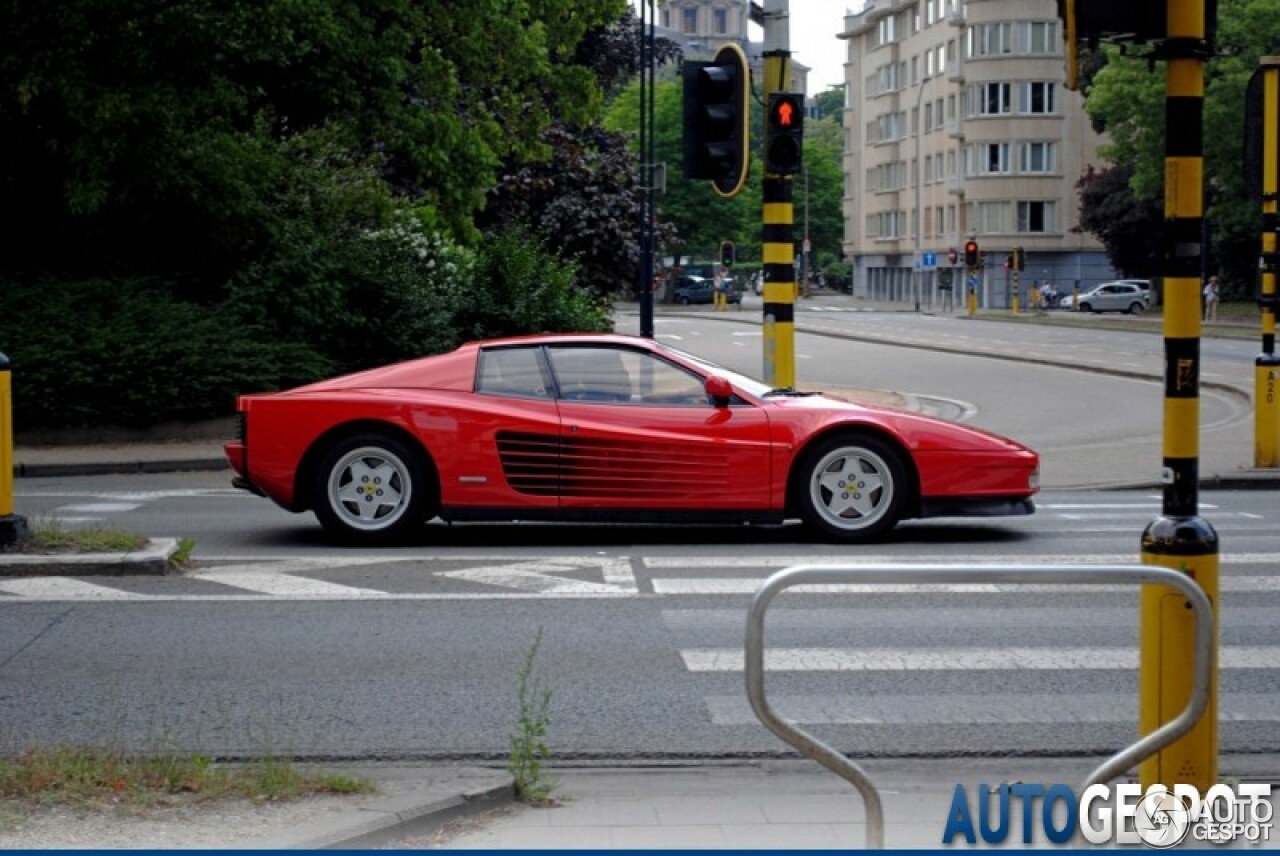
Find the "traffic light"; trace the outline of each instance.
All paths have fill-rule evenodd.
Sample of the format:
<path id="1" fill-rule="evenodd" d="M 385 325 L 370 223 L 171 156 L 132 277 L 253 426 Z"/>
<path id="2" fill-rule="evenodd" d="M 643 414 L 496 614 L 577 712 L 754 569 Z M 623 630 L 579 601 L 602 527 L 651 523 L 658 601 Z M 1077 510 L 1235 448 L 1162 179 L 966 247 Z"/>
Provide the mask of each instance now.
<path id="1" fill-rule="evenodd" d="M 1024 270 L 1025 264 L 1024 252 L 1022 247 L 1018 246 L 1012 249 L 1011 254 L 1011 266 L 1012 270 L 1020 272 Z"/>
<path id="2" fill-rule="evenodd" d="M 734 264 L 735 258 L 735 245 L 729 241 L 725 241 L 721 243 L 720 252 L 721 265 L 725 268 L 730 268 Z"/>
<path id="3" fill-rule="evenodd" d="M 957 263 L 958 259 L 958 252 L 954 247 L 950 247 L 948 251 L 948 255 L 949 263 L 953 266 Z"/>
<path id="4" fill-rule="evenodd" d="M 765 172 L 776 175 L 793 175 L 800 172 L 803 158 L 804 97 L 802 93 L 772 92 L 769 97 L 766 131 Z"/>
<path id="5" fill-rule="evenodd" d="M 969 240 L 964 247 L 964 254 L 965 266 L 969 268 L 976 268 L 980 266 L 979 245 L 975 240 Z"/>
<path id="6" fill-rule="evenodd" d="M 745 55 L 737 45 L 724 45 L 711 63 L 687 61 L 683 64 L 683 127 L 684 173 L 686 178 L 711 179 L 715 190 L 720 196 L 733 197 L 742 190 L 749 168 L 749 69 Z"/>
<path id="7" fill-rule="evenodd" d="M 1158 45 L 1168 40 L 1168 0 L 1057 0 L 1058 16 L 1063 23 L 1067 65 L 1065 86 L 1073 90 L 1077 88 L 1078 66 L 1077 46 L 1082 43 L 1091 51 L 1096 49 L 1100 41 L 1122 44 L 1135 43 L 1150 43 Z M 1204 0 L 1205 48 L 1212 53 L 1217 27 L 1217 0 Z"/>

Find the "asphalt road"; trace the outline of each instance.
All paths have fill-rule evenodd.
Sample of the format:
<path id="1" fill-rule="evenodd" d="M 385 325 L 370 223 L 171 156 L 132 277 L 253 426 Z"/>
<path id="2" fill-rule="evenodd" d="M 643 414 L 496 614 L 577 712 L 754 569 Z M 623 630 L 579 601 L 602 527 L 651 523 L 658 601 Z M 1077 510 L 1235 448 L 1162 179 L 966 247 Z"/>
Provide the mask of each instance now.
<path id="1" fill-rule="evenodd" d="M 20 480 L 16 498 L 23 514 L 101 520 L 111 525 L 197 540 L 197 566 L 181 577 L 0 580 L 0 748 L 77 742 L 248 755 L 421 758 L 503 756 L 517 721 L 516 670 L 541 629 L 536 675 L 552 695 L 549 741 L 557 757 L 720 757 L 782 752 L 746 706 L 740 662 L 746 609 L 755 586 L 774 570 L 798 562 L 1135 561 L 1142 528 L 1160 513 L 1159 491 L 1048 490 L 1032 518 L 909 522 L 883 544 L 843 549 L 813 541 L 800 528 L 672 528 L 507 526 L 429 526 L 418 543 L 398 550 L 350 551 L 328 545 L 311 517 L 288 515 L 263 500 L 227 489 L 223 473 Z M 995 589 L 839 591 L 784 595 L 771 611 L 769 693 L 782 712 L 857 755 L 1110 752 L 1135 736 L 1137 594 L 1121 588 L 1093 592 Z M 950 401 L 964 419 L 1026 439 L 1044 438 L 1068 460 L 1094 448 L 1116 477 L 1139 478 L 1151 465 L 1146 440 L 1132 441 L 1150 415 L 1131 413 L 1143 381 L 805 336 L 799 342 L 803 372 L 823 383 L 901 389 L 927 400 Z M 1223 752 L 1280 751 L 1280 585 L 1276 585 L 1278 511 L 1269 492 L 1205 492 L 1201 511 L 1223 538 L 1221 741 Z M 658 332 L 700 353 L 752 370 L 758 341 L 744 325 L 673 319 Z"/>

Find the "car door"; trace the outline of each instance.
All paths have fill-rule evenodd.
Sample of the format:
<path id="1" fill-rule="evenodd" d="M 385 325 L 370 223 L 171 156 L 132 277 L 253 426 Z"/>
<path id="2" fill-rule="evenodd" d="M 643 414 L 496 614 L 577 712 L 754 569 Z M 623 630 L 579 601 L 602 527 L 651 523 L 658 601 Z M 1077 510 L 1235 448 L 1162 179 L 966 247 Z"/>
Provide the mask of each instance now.
<path id="1" fill-rule="evenodd" d="M 592 344 L 588 346 L 554 346 L 546 349 L 557 387 L 561 434 L 561 509 L 767 510 L 772 479 L 768 415 L 765 409 L 736 398 L 729 406 L 717 406 L 708 399 L 703 376 L 647 350 L 622 346 Z"/>
<path id="2" fill-rule="evenodd" d="M 447 462 L 441 462 L 442 496 L 450 507 L 505 509 L 557 509 L 559 500 L 559 413 L 540 345 L 494 347 L 482 349 L 478 358 L 473 399 L 467 413 L 458 417 L 459 444 Z"/>

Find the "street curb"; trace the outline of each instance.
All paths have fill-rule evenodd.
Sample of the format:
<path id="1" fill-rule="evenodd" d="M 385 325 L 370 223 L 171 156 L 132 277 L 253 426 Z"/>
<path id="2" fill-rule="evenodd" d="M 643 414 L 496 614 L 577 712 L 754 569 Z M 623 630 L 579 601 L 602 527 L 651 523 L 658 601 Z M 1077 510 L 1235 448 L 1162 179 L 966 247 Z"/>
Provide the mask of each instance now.
<path id="1" fill-rule="evenodd" d="M 421 794 L 391 798 L 371 807 L 352 810 L 307 830 L 303 836 L 278 836 L 245 845 L 250 849 L 367 849 L 384 847 L 407 839 L 432 833 L 449 821 L 490 810 L 514 799 L 514 782 L 509 779 L 503 783 L 456 793 L 423 802 Z"/>
<path id="2" fill-rule="evenodd" d="M 165 473 L 191 471 L 217 471 L 229 469 L 229 463 L 225 457 L 211 458 L 107 461 L 30 464 L 18 462 L 14 466 L 14 477 L 19 478 L 29 478 L 102 475 L 113 474 Z"/>
<path id="3" fill-rule="evenodd" d="M 89 576 L 161 575 L 173 573 L 171 559 L 178 550 L 178 538 L 153 538 L 143 550 L 125 553 L 39 554 L 5 553 L 0 555 L 0 577 Z"/>

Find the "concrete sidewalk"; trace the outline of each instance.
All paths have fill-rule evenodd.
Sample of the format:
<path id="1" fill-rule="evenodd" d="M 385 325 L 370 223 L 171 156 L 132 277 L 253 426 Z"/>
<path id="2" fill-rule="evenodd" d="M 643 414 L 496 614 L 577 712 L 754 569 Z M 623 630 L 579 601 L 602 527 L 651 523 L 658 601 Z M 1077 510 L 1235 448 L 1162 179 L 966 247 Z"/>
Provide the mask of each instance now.
<path id="1" fill-rule="evenodd" d="M 502 769 L 436 764 L 377 764 L 334 767 L 377 783 L 378 795 L 305 798 L 284 803 L 195 805 L 176 812 L 155 811 L 136 815 L 45 810 L 0 829 L 0 849 L 69 847 L 315 849 L 387 848 L 522 849 L 861 849 L 868 841 L 863 797 L 842 780 L 807 760 L 570 766 L 548 770 L 554 786 L 552 804 L 537 808 L 512 801 L 510 777 Z M 1006 783 L 1063 784 L 1078 793 L 1080 784 L 1102 758 L 876 759 L 862 765 L 881 795 L 886 848 L 940 848 L 957 785 L 963 785 L 976 830 L 978 786 Z M 1275 756 L 1233 756 L 1222 759 L 1222 774 L 1246 781 L 1276 782 L 1280 769 Z M 1020 805 L 1013 808 L 1008 831 L 1010 845 L 1023 846 Z M 1029 846 L 1050 847 L 1041 828 L 1038 804 Z M 951 846 L 968 846 L 959 836 Z"/>

